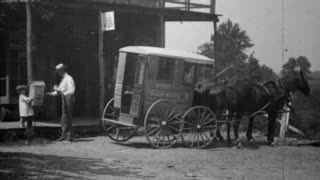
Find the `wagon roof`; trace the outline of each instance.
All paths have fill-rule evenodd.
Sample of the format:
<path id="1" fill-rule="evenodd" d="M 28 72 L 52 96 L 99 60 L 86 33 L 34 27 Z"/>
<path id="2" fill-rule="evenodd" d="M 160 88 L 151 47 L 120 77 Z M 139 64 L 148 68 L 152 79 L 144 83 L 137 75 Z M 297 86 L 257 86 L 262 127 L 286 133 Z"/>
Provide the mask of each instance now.
<path id="1" fill-rule="evenodd" d="M 195 63 L 200 64 L 214 64 L 214 60 L 202 55 L 196 54 L 181 50 L 175 50 L 164 48 L 159 47 L 141 46 L 128 46 L 120 49 L 119 51 L 124 52 L 134 53 L 148 55 L 157 55 L 166 57 L 183 59 L 187 62 Z"/>

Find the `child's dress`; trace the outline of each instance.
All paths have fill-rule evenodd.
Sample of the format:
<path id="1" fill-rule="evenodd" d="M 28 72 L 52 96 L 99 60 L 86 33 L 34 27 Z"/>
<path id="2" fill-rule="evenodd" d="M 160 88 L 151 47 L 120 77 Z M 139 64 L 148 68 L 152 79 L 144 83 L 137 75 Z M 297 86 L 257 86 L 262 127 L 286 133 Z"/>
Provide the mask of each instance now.
<path id="1" fill-rule="evenodd" d="M 27 128 L 25 133 L 27 136 L 31 136 L 33 135 L 32 124 L 34 112 L 32 107 L 31 104 L 32 99 L 24 95 L 20 95 L 19 98 L 19 114 L 21 119 L 23 123 L 26 122 L 27 122 Z"/>

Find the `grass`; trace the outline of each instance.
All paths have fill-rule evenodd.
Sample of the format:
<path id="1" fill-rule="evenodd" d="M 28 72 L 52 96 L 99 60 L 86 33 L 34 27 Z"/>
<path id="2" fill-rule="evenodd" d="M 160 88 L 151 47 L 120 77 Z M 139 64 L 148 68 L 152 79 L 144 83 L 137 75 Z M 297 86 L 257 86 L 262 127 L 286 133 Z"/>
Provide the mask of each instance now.
<path id="1" fill-rule="evenodd" d="M 313 79 L 309 81 L 309 83 L 311 90 L 311 95 L 308 97 L 303 97 L 305 96 L 299 94 L 295 95 L 294 99 L 292 104 L 296 112 L 296 117 L 292 118 L 291 122 L 290 120 L 290 124 L 291 124 L 304 132 L 308 138 L 313 139 L 320 139 L 320 77 L 314 77 Z"/>

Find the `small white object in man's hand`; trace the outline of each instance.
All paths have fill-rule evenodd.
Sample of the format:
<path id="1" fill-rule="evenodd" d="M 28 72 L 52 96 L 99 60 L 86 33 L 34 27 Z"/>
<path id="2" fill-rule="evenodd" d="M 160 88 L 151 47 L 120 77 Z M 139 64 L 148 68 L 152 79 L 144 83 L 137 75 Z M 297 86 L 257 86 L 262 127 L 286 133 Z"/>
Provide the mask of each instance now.
<path id="1" fill-rule="evenodd" d="M 54 85 L 53 89 L 56 91 L 60 90 L 59 89 L 58 85 Z"/>
<path id="2" fill-rule="evenodd" d="M 50 96 L 54 96 L 54 92 L 48 92 L 50 93 L 45 93 Z"/>

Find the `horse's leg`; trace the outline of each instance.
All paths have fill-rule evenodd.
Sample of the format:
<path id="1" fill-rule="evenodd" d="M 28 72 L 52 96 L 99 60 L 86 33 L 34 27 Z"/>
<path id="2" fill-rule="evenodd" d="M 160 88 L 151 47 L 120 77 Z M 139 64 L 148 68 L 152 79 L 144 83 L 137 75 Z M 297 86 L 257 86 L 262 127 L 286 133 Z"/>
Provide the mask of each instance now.
<path id="1" fill-rule="evenodd" d="M 235 121 L 233 125 L 234 131 L 235 141 L 238 142 L 239 140 L 239 136 L 238 132 L 240 124 L 241 117 L 242 117 L 241 113 L 237 113 L 236 116 L 236 117 Z"/>
<path id="2" fill-rule="evenodd" d="M 217 137 L 219 141 L 224 141 L 224 139 L 221 134 L 220 132 L 219 125 L 217 125 L 216 133 L 216 137 Z"/>
<path id="3" fill-rule="evenodd" d="M 230 111 L 227 116 L 227 143 L 230 144 L 231 144 L 231 140 L 230 133 L 231 123 L 233 116 L 233 112 Z"/>
<path id="4" fill-rule="evenodd" d="M 268 115 L 268 139 L 267 137 L 268 144 L 272 145 L 274 140 L 274 133 L 276 121 L 277 116 L 277 112 L 269 112 Z"/>
<path id="5" fill-rule="evenodd" d="M 247 132 L 246 134 L 247 138 L 248 141 L 253 140 L 252 132 L 253 128 L 253 124 L 255 116 L 253 116 L 249 118 L 249 122 Z"/>
<path id="6" fill-rule="evenodd" d="M 224 138 L 222 136 L 219 128 L 220 124 L 221 123 L 217 122 L 216 134 L 216 138 L 217 137 L 219 141 L 224 141 Z M 216 115 L 217 119 L 218 117 L 217 121 L 220 121 L 219 117 L 220 119 L 221 117 L 221 113 L 220 112 L 216 112 L 217 117 Z"/>

